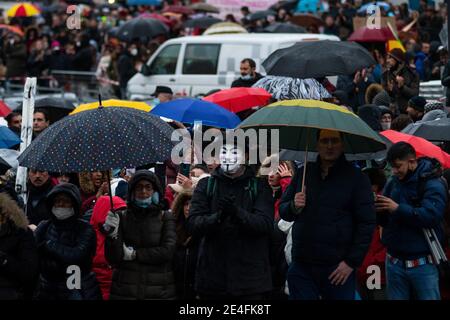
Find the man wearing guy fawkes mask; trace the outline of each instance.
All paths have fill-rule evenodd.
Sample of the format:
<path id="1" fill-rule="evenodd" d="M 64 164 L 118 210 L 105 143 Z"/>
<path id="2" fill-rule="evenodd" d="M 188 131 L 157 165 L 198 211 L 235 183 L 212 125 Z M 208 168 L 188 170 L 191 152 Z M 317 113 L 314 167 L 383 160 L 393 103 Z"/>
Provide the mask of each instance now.
<path id="1" fill-rule="evenodd" d="M 187 227 L 190 234 L 203 238 L 198 259 L 195 288 L 201 299 L 221 299 L 225 298 L 246 299 L 263 299 L 272 288 L 269 257 L 269 238 L 273 228 L 274 205 L 270 187 L 265 180 L 256 179 L 254 170 L 245 163 L 246 155 L 244 151 L 232 144 L 222 146 L 219 156 L 220 166 L 214 170 L 209 178 L 201 179 L 196 187 L 191 201 Z"/>

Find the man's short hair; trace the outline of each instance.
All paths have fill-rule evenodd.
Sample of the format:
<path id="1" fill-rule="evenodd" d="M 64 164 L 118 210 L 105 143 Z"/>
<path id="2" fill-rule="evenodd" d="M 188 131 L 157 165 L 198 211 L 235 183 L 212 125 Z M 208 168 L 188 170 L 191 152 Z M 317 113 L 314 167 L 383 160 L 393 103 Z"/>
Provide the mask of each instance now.
<path id="1" fill-rule="evenodd" d="M 246 58 L 242 60 L 241 63 L 246 63 L 246 62 L 250 64 L 248 65 L 252 68 L 256 68 L 256 63 L 253 59 L 249 58 Z"/>
<path id="2" fill-rule="evenodd" d="M 406 142 L 400 142 L 393 144 L 390 148 L 387 153 L 387 159 L 388 163 L 392 164 L 394 161 L 399 160 L 405 160 L 411 156 L 415 158 L 416 156 L 416 152 L 412 145 Z"/>
<path id="3" fill-rule="evenodd" d="M 37 113 L 42 113 L 44 115 L 45 121 L 46 122 L 50 121 L 49 120 L 49 115 L 47 111 L 48 110 L 42 109 L 38 109 L 34 110 L 34 111 L 33 115 Z"/>

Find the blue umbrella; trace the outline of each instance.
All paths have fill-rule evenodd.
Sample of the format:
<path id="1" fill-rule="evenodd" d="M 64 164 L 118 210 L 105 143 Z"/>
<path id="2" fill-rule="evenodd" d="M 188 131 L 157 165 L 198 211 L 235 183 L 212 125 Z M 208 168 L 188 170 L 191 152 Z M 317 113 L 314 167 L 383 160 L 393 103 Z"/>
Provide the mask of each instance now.
<path id="1" fill-rule="evenodd" d="M 146 112 L 128 108 L 100 108 L 79 113 L 62 119 L 51 126 L 41 133 L 21 155 L 18 160 L 21 166 L 47 171 L 58 172 L 103 171 L 115 168 L 132 168 L 147 164 L 170 159 L 173 144 L 171 140 L 172 128 L 159 118 Z"/>
<path id="2" fill-rule="evenodd" d="M 374 2 L 372 3 L 368 3 L 360 7 L 357 12 L 360 13 L 366 12 L 368 7 L 371 6 L 376 6 L 381 7 L 385 10 L 389 10 L 390 6 L 388 3 L 384 2 Z"/>
<path id="3" fill-rule="evenodd" d="M 21 141 L 19 137 L 12 131 L 7 127 L 5 126 L 0 126 L 0 149 L 3 148 L 7 149 L 11 147 L 21 143 Z"/>
<path id="4" fill-rule="evenodd" d="M 198 99 L 191 99 L 188 98 L 184 99 L 179 99 L 164 103 L 158 105 L 149 112 L 153 114 L 164 117 L 184 123 L 193 125 L 195 121 L 201 121 L 204 125 L 221 128 L 233 129 L 241 122 L 238 116 L 231 112 L 216 104 Z"/>

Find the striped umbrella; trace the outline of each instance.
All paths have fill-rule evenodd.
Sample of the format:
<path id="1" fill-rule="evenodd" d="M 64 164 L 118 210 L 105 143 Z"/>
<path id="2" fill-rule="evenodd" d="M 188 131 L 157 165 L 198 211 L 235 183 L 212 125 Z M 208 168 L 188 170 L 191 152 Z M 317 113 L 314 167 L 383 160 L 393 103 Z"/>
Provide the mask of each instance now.
<path id="1" fill-rule="evenodd" d="M 42 12 L 41 11 L 37 6 L 31 3 L 18 3 L 20 4 L 13 5 L 7 12 L 7 16 L 10 17 L 29 17 L 38 15 Z"/>
<path id="2" fill-rule="evenodd" d="M 102 102 L 102 107 L 114 107 L 131 108 L 143 111 L 148 112 L 153 108 L 144 102 L 136 101 L 127 101 L 114 99 L 110 99 Z M 76 107 L 70 114 L 71 115 L 77 114 L 77 113 L 89 110 L 97 109 L 101 105 L 98 101 L 90 103 L 82 104 Z"/>
<path id="3" fill-rule="evenodd" d="M 322 101 L 312 100 L 300 100 L 287 100 L 274 103 L 267 106 L 257 111 L 238 126 L 243 129 L 251 128 L 280 129 L 280 148 L 303 151 L 316 148 L 316 136 L 321 129 L 326 129 L 339 131 L 343 133 L 345 153 L 367 153 L 379 151 L 385 149 L 385 141 L 361 119 L 354 113 L 343 107 Z"/>
<path id="4" fill-rule="evenodd" d="M 316 150 L 317 146 L 317 137 L 320 130 L 325 129 L 338 131 L 342 133 L 344 148 L 344 152 L 352 154 L 367 153 L 374 153 L 386 149 L 385 141 L 362 120 L 356 115 L 347 109 L 343 107 L 321 101 L 313 100 L 287 100 L 274 103 L 259 110 L 250 116 L 239 125 L 239 128 L 246 129 L 279 129 L 279 145 L 281 149 L 286 149 L 302 151 L 306 151 L 305 156 L 305 166 L 304 175 L 306 172 L 306 165 L 308 157 L 308 150 Z"/>
<path id="5" fill-rule="evenodd" d="M 204 31 L 203 35 L 227 34 L 240 33 L 248 33 L 248 32 L 245 28 L 240 25 L 236 23 L 228 22 L 220 22 L 214 24 Z"/>

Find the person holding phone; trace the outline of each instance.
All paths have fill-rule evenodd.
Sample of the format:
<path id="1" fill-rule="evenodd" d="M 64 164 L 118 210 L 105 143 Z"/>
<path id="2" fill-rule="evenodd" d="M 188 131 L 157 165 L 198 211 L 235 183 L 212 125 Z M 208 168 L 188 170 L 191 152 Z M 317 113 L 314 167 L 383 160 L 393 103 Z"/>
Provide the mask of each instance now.
<path id="1" fill-rule="evenodd" d="M 376 210 L 379 217 L 378 221 L 383 226 L 382 241 L 387 248 L 386 267 L 387 295 L 389 300 L 440 300 L 439 281 L 439 274 L 437 266 L 433 264 L 431 252 L 423 232 L 423 228 L 433 228 L 441 241 L 443 236 L 443 231 L 441 226 L 447 201 L 446 188 L 440 176 L 441 172 L 440 164 L 436 159 L 424 158 L 416 159 L 416 152 L 412 146 L 405 142 L 400 142 L 393 145 L 387 153 L 387 160 L 391 166 L 393 175 L 387 184 L 382 195 L 378 195 L 376 199 Z"/>

